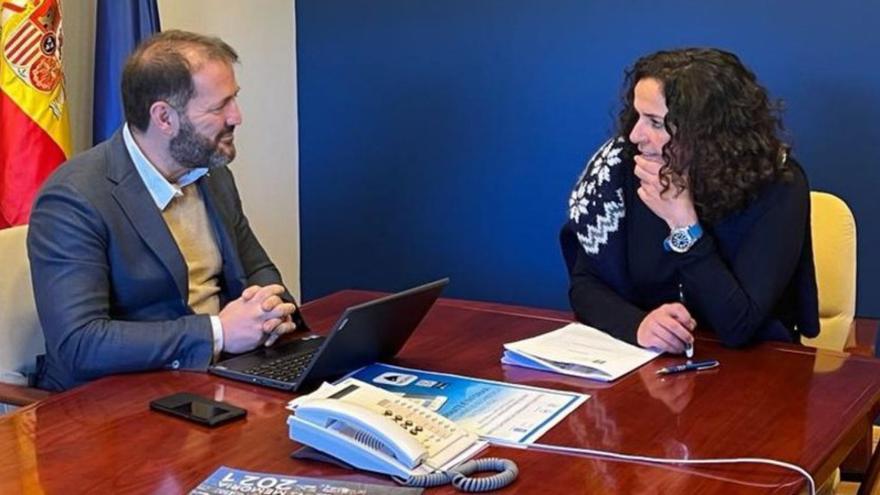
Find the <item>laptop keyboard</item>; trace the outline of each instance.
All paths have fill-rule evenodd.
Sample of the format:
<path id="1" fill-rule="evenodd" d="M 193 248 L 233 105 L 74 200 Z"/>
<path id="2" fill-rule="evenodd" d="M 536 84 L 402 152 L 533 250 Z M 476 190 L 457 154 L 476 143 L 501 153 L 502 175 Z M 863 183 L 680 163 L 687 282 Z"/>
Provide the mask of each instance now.
<path id="1" fill-rule="evenodd" d="M 283 382 L 293 382 L 304 373 L 318 349 L 317 348 L 305 353 L 280 357 L 263 363 L 259 365 L 246 370 L 244 372 L 253 375 L 260 376 Z"/>

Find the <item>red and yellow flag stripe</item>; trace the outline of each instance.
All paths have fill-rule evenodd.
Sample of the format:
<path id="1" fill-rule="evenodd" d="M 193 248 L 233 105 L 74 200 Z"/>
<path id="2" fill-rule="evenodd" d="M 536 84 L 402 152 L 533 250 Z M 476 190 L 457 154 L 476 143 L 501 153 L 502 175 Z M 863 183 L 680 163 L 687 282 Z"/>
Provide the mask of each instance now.
<path id="1" fill-rule="evenodd" d="M 72 146 L 61 61 L 63 39 L 59 0 L 0 0 L 0 227 L 26 223 L 34 195 L 45 178 L 70 155 Z"/>

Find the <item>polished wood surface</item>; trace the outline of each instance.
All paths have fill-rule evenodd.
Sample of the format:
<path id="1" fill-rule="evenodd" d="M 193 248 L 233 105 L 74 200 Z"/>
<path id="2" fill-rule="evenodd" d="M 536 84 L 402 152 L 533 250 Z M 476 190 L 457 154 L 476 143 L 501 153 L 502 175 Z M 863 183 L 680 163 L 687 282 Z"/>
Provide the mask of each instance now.
<path id="1" fill-rule="evenodd" d="M 867 480 L 865 474 L 871 470 L 880 469 L 880 465 L 873 469 L 869 467 L 872 455 L 873 443 L 873 431 L 869 427 L 864 435 L 841 465 L 841 469 L 844 479 L 863 482 Z M 855 318 L 845 345 L 845 351 L 851 354 L 871 357 L 875 356 L 875 339 L 877 334 L 878 320 L 871 318 Z"/>
<path id="2" fill-rule="evenodd" d="M 722 363 L 718 369 L 659 378 L 654 371 L 681 359 L 662 357 L 610 385 L 499 364 L 502 343 L 552 330 L 568 320 L 569 313 L 453 300 L 440 300 L 393 363 L 404 366 L 586 393 L 592 397 L 539 440 L 546 443 L 673 458 L 766 457 L 802 465 L 819 481 L 826 478 L 863 436 L 872 409 L 880 399 L 880 362 L 870 358 L 785 345 L 765 344 L 745 350 L 724 349 L 713 338 L 699 338 L 695 358 L 716 358 Z M 287 438 L 285 405 L 293 395 L 195 372 L 158 372 L 107 378 L 49 398 L 0 419 L 0 493 L 186 493 L 221 465 L 253 471 L 390 483 L 387 477 L 340 469 L 326 464 L 288 458 L 299 446 Z M 793 472 L 762 465 L 730 465 L 703 467 L 659 466 L 492 447 L 484 455 L 513 458 L 520 466 L 520 478 L 504 493 L 800 493 L 804 480 Z M 151 399 L 186 390 L 247 408 L 247 419 L 210 429 L 148 410 Z M 370 292 L 344 291 L 303 306 L 312 327 L 325 332 L 346 305 L 371 298 Z M 455 493 L 448 486 L 429 493 Z"/>
<path id="3" fill-rule="evenodd" d="M 10 404 L 17 406 L 27 405 L 44 399 L 51 395 L 51 392 L 31 387 L 0 383 L 0 403 Z"/>
<path id="4" fill-rule="evenodd" d="M 853 354 L 868 356 L 876 356 L 875 344 L 878 331 L 878 324 L 880 324 L 880 320 L 873 318 L 858 317 L 854 319 L 845 350 Z"/>

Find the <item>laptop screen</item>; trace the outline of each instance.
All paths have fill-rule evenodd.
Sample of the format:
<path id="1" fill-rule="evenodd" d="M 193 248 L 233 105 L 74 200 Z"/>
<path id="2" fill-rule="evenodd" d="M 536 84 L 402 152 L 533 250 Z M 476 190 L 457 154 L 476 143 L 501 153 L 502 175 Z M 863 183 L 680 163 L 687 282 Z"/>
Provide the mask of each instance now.
<path id="1" fill-rule="evenodd" d="M 372 363 L 390 359 L 398 353 L 432 306 L 448 283 L 448 279 L 442 279 L 437 281 L 351 307 L 345 310 L 328 336 L 312 365 L 306 372 L 303 383 L 312 384 L 333 377 L 341 376 L 354 370 Z"/>

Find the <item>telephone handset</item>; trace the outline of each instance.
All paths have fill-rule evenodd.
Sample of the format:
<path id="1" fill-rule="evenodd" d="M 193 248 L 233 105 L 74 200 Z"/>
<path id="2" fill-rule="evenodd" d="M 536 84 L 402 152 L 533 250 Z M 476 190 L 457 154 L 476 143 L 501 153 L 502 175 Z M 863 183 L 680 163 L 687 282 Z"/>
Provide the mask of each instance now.
<path id="1" fill-rule="evenodd" d="M 313 394 L 293 401 L 292 406 L 295 414 L 288 418 L 289 432 L 291 439 L 332 455 L 358 468 L 387 474 L 405 479 L 415 474 L 422 474 L 445 468 L 469 454 L 473 454 L 482 447 L 476 435 L 445 418 L 402 397 L 354 379 L 348 379 L 336 385 L 325 385 Z"/>
<path id="2" fill-rule="evenodd" d="M 411 469 L 417 466 L 427 455 L 423 446 L 405 430 L 388 418 L 379 415 L 361 406 L 331 399 L 316 399 L 298 408 L 296 416 L 292 419 L 291 430 L 295 440 L 333 454 L 334 456 L 360 468 L 406 478 Z"/>

